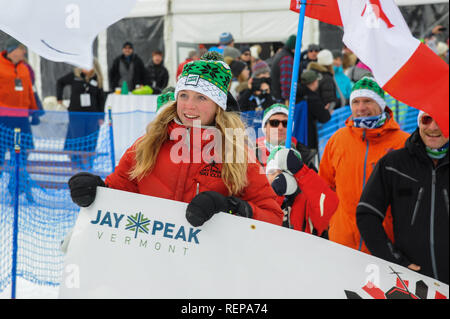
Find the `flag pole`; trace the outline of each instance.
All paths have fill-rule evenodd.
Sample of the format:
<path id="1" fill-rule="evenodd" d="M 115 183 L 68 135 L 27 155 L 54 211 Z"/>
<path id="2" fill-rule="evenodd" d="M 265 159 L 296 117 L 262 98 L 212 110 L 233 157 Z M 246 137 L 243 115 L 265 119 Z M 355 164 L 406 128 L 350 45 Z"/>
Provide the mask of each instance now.
<path id="1" fill-rule="evenodd" d="M 291 148 L 293 125 L 294 114 L 296 101 L 296 96 L 298 83 L 300 62 L 301 52 L 301 48 L 303 33 L 304 24 L 307 0 L 301 0 L 298 28 L 296 40 L 295 52 L 293 70 L 290 93 L 289 110 L 287 133 L 286 143 L 285 144 L 286 148 Z"/>

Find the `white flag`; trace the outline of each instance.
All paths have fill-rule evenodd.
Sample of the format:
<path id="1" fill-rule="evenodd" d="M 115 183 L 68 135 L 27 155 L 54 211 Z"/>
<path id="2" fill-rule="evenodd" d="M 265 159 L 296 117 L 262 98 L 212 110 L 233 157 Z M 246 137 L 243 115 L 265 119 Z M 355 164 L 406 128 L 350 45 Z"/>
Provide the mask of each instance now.
<path id="1" fill-rule="evenodd" d="M 103 31 L 110 25 L 127 15 L 135 4 L 136 0 L 13 0 L 0 0 L 0 29 L 16 39 L 41 56 L 47 59 L 58 62 L 66 62 L 81 67 L 92 68 L 93 54 L 92 44 L 99 32 Z"/>

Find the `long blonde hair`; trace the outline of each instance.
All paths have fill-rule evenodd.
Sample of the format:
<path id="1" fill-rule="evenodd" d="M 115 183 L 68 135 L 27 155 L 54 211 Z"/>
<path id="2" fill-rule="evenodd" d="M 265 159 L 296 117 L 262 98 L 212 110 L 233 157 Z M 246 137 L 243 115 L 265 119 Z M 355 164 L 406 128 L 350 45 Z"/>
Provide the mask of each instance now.
<path id="1" fill-rule="evenodd" d="M 248 151 L 248 137 L 245 133 L 245 126 L 237 113 L 226 112 L 218 106 L 215 118 L 215 125 L 221 134 L 222 144 L 222 179 L 228 190 L 230 195 L 239 195 L 247 185 Z M 169 139 L 168 128 L 169 124 L 177 118 L 177 105 L 175 101 L 173 104 L 167 106 L 158 114 L 154 120 L 147 125 L 145 136 L 136 143 L 135 154 L 136 163 L 129 173 L 129 178 L 140 180 L 148 174 L 150 174 L 155 166 L 158 155 L 162 145 Z M 243 154 L 243 160 L 239 162 L 237 160 L 238 154 Z M 228 152 L 232 152 L 232 162 L 229 161 L 230 153 Z"/>

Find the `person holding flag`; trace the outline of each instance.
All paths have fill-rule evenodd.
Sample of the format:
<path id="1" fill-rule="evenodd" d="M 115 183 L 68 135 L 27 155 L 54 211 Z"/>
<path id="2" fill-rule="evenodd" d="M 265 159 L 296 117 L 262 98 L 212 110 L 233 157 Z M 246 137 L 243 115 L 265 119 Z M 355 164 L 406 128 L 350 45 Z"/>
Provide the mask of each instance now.
<path id="1" fill-rule="evenodd" d="M 263 114 L 262 125 L 262 131 L 264 135 L 256 139 L 256 155 L 258 160 L 263 167 L 266 167 L 268 157 L 273 150 L 279 146 L 285 144 L 287 135 L 287 126 L 289 109 L 286 105 L 277 103 L 266 109 Z M 293 136 L 291 139 L 292 148 L 295 148 L 300 154 L 305 164 L 313 170 L 317 171 L 314 161 L 317 152 L 310 149 L 301 143 Z"/>
<path id="2" fill-rule="evenodd" d="M 409 135 L 408 133 L 401 131 L 399 125 L 394 121 L 393 113 L 386 105 L 383 91 L 373 78 L 365 77 L 354 85 L 350 98 L 350 105 L 352 114 L 345 123 L 345 127 L 340 129 L 330 138 L 325 147 L 319 168 L 319 174 L 336 192 L 339 199 L 339 204 L 337 210 L 330 220 L 329 239 L 337 243 L 368 253 L 368 249 L 363 242 L 356 224 L 356 210 L 362 191 L 379 159 L 387 153 L 396 149 L 402 148 Z M 384 224 L 387 235 L 392 239 L 392 217 L 388 211 Z"/>
<path id="3" fill-rule="evenodd" d="M 288 149 L 283 146 L 277 146 L 270 154 L 266 168 L 266 174 L 271 185 L 278 197 L 278 201 L 284 213 L 283 226 L 285 227 L 315 235 L 328 239 L 328 232 L 329 222 L 337 207 L 339 201 L 336 194 L 323 179 L 319 176 L 315 170 L 308 167 L 303 161 L 301 154 L 295 149 Z"/>

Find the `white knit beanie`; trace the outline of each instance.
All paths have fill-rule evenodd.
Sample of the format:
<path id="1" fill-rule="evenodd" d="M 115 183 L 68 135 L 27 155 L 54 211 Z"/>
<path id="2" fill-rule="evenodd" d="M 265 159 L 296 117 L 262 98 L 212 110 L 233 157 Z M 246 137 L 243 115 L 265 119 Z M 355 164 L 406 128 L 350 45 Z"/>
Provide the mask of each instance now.
<path id="1" fill-rule="evenodd" d="M 319 52 L 317 56 L 317 63 L 322 64 L 320 65 L 328 66 L 333 64 L 333 56 L 331 51 L 326 49 L 324 49 Z"/>

